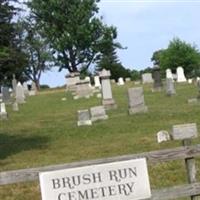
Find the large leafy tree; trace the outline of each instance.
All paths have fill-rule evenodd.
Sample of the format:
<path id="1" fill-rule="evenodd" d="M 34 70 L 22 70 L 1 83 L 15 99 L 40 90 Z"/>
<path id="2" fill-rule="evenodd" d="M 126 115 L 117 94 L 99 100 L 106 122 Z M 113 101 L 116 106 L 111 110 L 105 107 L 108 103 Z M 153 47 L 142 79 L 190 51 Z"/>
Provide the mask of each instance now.
<path id="1" fill-rule="evenodd" d="M 21 50 L 21 46 L 19 45 L 19 41 L 17 37 L 16 23 L 12 20 L 17 11 L 10 3 L 12 1 L 4 0 L 0 0 L 0 84 L 2 84 L 8 82 L 11 78 L 12 80 L 12 74 L 17 74 L 15 75 L 19 78 L 17 79 L 22 78 L 23 67 L 25 66 L 26 62 L 26 54 L 24 54 Z"/>
<path id="2" fill-rule="evenodd" d="M 200 75 L 200 53 L 196 46 L 185 42 L 186 41 L 182 41 L 178 38 L 174 38 L 169 44 L 167 49 L 157 50 L 159 51 L 154 52 L 154 53 L 151 60 L 154 61 L 155 64 L 159 64 L 162 70 L 166 70 L 168 68 L 172 69 L 172 71 L 175 71 L 178 66 L 182 66 L 184 69 L 185 73 L 187 76 Z"/>
<path id="3" fill-rule="evenodd" d="M 44 72 L 48 70 L 52 67 L 53 61 L 49 48 L 48 42 L 44 38 L 39 28 L 33 19 L 29 16 L 27 16 L 27 17 L 18 23 L 18 29 L 22 31 L 19 32 L 21 33 L 19 37 L 20 37 L 21 45 L 24 52 L 26 52 L 27 56 L 27 60 L 28 62 L 24 69 L 23 73 L 27 79 L 32 80 L 36 85 L 37 89 L 41 88 L 40 87 L 40 80 L 42 72 Z"/>
<path id="4" fill-rule="evenodd" d="M 93 63 L 99 60 L 101 53 L 101 49 L 106 46 L 105 44 L 110 41 L 105 37 L 109 32 L 113 38 L 114 36 L 113 32 L 116 30 L 112 27 L 107 26 L 102 22 L 101 18 L 95 17 L 98 12 L 98 8 L 97 4 L 100 0 L 45 0 L 47 1 L 39 0 L 31 0 L 28 4 L 36 20 L 40 25 L 50 43 L 51 47 L 54 51 L 54 55 L 60 67 L 60 70 L 64 68 L 68 69 L 69 72 L 84 71 Z"/>

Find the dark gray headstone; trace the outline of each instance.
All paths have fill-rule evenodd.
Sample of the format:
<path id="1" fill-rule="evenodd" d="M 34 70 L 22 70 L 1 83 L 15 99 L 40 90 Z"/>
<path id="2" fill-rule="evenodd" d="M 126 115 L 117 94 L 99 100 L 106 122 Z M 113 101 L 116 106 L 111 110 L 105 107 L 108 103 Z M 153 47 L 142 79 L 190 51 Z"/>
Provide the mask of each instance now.
<path id="1" fill-rule="evenodd" d="M 155 69 L 154 67 L 153 76 L 154 81 L 153 88 L 153 89 L 157 91 L 161 90 L 162 86 L 162 82 L 161 77 L 160 70 L 157 66 Z"/>

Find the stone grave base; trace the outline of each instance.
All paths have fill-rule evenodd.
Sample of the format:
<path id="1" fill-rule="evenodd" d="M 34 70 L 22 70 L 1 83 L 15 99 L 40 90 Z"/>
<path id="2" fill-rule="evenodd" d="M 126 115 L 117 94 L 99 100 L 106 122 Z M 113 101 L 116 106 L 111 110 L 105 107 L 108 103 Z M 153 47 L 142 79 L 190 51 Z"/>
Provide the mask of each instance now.
<path id="1" fill-rule="evenodd" d="M 90 120 L 87 120 L 83 121 L 78 121 L 77 124 L 79 126 L 83 126 L 88 125 L 88 126 L 92 125 L 92 121 Z"/>
<path id="2" fill-rule="evenodd" d="M 29 96 L 35 96 L 36 95 L 36 91 L 32 90 L 33 91 L 29 91 Z"/>
<path id="3" fill-rule="evenodd" d="M 112 109 L 116 109 L 117 107 L 116 103 L 115 103 L 114 99 L 104 99 L 103 98 L 102 103 L 106 110 Z"/>
<path id="4" fill-rule="evenodd" d="M 129 109 L 129 113 L 130 115 L 138 113 L 144 113 L 148 112 L 148 110 L 147 106 L 139 106 L 137 107 L 132 108 L 134 107 L 130 108 Z"/>

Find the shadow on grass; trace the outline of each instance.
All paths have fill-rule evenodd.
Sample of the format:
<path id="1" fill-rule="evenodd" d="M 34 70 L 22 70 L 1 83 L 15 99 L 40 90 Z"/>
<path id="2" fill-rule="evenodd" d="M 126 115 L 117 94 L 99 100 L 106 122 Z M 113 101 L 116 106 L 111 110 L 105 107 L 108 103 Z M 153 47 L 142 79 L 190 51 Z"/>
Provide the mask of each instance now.
<path id="1" fill-rule="evenodd" d="M 47 137 L 35 136 L 27 136 L 17 135 L 13 136 L 0 133 L 0 159 L 4 159 L 11 155 L 24 151 L 30 150 L 33 149 L 40 149 L 44 148 L 44 146 L 48 144 L 49 139 Z"/>

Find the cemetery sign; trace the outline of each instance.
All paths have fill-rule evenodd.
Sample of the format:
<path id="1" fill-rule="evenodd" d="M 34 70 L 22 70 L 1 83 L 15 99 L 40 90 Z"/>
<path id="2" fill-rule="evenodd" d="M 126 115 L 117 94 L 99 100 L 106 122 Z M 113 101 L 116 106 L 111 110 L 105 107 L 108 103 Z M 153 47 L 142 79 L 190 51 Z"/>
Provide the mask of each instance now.
<path id="1" fill-rule="evenodd" d="M 131 160 L 102 164 L 88 166 L 54 171 L 48 172 L 43 172 L 39 174 L 40 180 L 40 184 L 42 196 L 42 200 L 106 200 L 133 200 L 146 199 L 151 197 L 151 193 L 148 174 L 147 167 L 146 159 L 143 158 Z"/>

